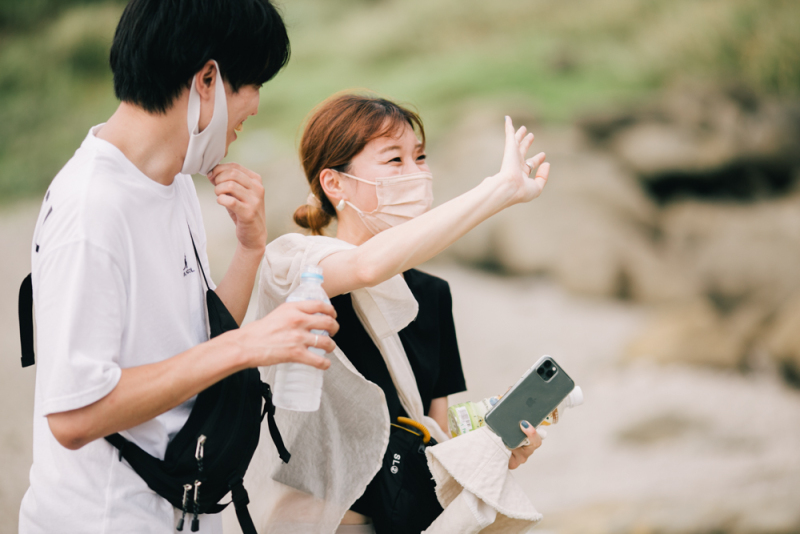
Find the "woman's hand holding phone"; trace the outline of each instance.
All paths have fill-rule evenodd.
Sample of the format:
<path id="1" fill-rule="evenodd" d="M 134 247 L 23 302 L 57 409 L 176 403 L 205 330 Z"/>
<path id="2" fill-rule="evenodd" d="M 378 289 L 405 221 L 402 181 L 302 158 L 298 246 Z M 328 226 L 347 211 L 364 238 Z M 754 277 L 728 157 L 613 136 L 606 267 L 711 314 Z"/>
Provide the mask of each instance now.
<path id="1" fill-rule="evenodd" d="M 542 438 L 531 424 L 523 420 L 520 424 L 520 428 L 527 437 L 528 444 L 512 449 L 508 464 L 508 468 L 513 470 L 525 463 L 535 450 L 539 448 L 542 444 Z"/>

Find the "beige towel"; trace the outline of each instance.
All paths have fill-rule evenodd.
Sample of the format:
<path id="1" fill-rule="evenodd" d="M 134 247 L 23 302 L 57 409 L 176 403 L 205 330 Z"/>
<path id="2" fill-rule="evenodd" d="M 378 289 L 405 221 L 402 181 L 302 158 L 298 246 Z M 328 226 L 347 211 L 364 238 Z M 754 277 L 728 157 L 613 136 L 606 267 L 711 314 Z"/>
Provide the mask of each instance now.
<path id="1" fill-rule="evenodd" d="M 451 532 L 516 533 L 526 532 L 542 519 L 542 515 L 538 513 L 507 467 L 511 453 L 499 437 L 486 427 L 476 430 L 427 449 L 428 464 L 436 484 L 436 494 L 446 511 L 425 533 L 434 534 Z M 478 527 L 480 522 L 473 517 L 477 513 L 465 514 L 449 509 L 456 503 L 459 510 L 465 507 L 464 495 L 467 491 L 498 513 L 494 523 L 482 529 Z M 459 530 L 449 530 L 459 521 Z M 468 530 L 467 525 L 473 525 Z"/>

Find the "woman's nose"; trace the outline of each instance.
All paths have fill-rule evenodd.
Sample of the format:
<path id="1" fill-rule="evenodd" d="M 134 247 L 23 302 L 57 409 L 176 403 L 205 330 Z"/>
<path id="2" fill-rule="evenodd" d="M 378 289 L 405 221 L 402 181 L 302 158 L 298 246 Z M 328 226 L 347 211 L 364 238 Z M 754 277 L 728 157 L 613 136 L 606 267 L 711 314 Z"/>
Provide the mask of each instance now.
<path id="1" fill-rule="evenodd" d="M 416 160 L 412 160 L 408 162 L 403 165 L 402 174 L 410 174 L 420 172 L 422 171 L 425 165 L 425 162 L 420 162 Z"/>

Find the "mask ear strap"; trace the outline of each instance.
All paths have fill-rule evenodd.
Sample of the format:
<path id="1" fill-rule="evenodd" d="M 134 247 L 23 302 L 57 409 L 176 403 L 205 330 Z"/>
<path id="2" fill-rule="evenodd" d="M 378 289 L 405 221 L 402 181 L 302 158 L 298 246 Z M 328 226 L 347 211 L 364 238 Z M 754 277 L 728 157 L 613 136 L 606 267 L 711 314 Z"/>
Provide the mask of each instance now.
<path id="1" fill-rule="evenodd" d="M 355 180 L 361 182 L 373 185 L 377 185 L 377 183 L 372 181 L 368 181 L 349 174 L 340 171 L 336 171 L 343 175 L 350 178 Z"/>
<path id="2" fill-rule="evenodd" d="M 340 174 L 352 179 L 369 184 L 373 185 L 377 185 L 376 182 L 371 182 L 357 177 L 341 171 L 335 171 Z M 350 202 L 346 200 L 342 199 L 341 202 L 342 202 L 356 211 L 358 214 L 363 216 L 364 212 Z"/>

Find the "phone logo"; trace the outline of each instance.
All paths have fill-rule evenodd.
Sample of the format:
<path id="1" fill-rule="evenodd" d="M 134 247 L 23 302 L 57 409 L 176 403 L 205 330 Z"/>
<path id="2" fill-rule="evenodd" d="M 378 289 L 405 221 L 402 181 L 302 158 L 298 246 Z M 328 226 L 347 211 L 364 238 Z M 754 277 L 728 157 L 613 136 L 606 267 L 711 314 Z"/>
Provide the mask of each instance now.
<path id="1" fill-rule="evenodd" d="M 529 408 L 533 406 L 536 402 L 536 399 L 529 397 L 526 402 L 526 404 Z"/>

